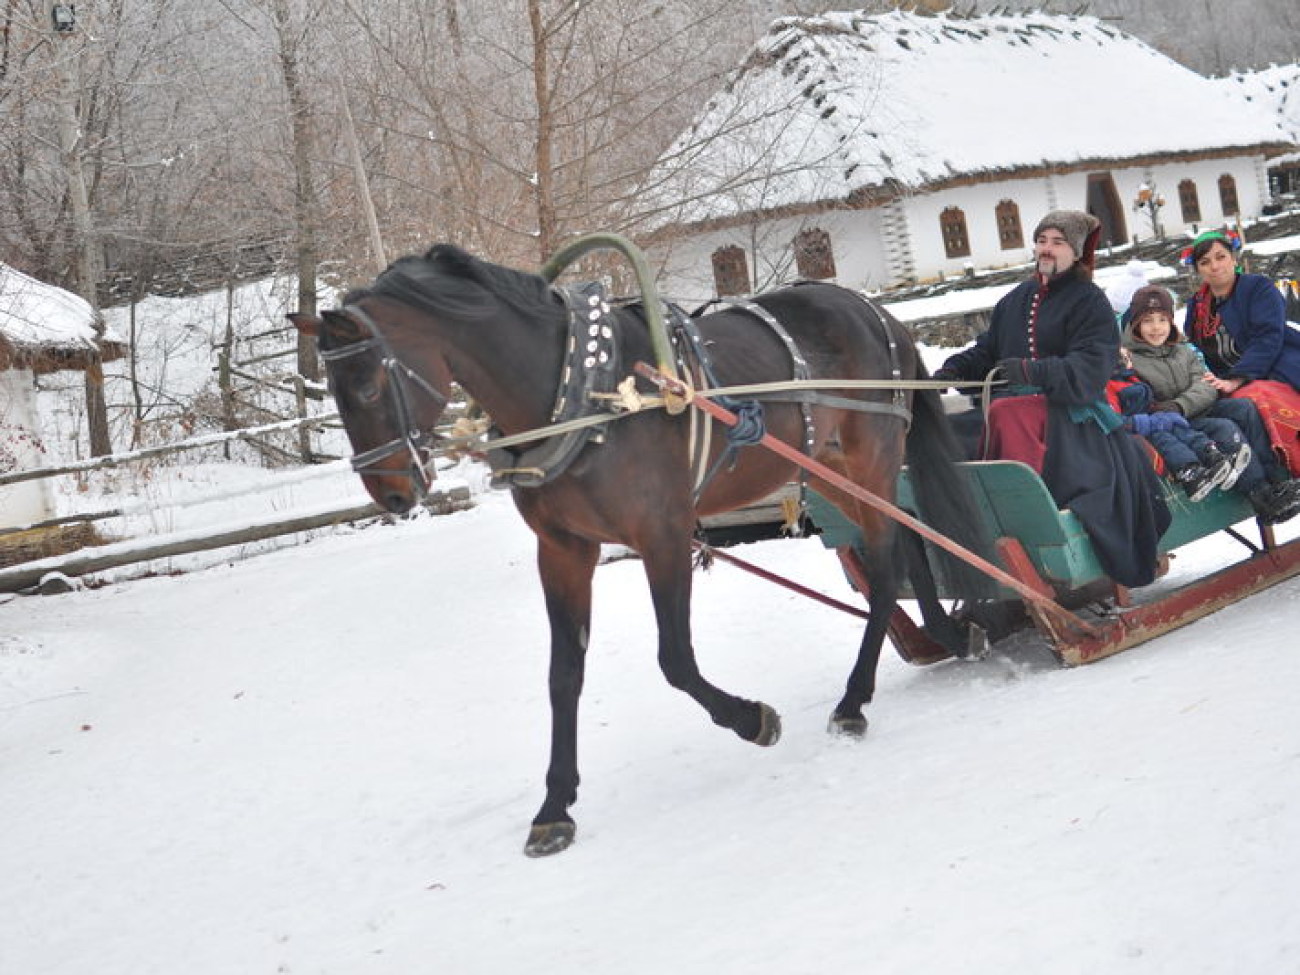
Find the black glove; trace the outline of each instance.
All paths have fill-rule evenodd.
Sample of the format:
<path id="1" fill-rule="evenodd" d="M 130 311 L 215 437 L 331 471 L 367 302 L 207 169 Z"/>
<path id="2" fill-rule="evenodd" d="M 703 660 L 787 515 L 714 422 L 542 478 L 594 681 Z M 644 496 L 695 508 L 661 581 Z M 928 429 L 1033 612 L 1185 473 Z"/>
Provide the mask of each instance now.
<path id="1" fill-rule="evenodd" d="M 1134 414 L 1150 412 L 1152 408 L 1151 403 L 1152 397 L 1151 388 L 1145 383 L 1138 382 L 1123 387 L 1118 390 L 1117 397 L 1121 408 L 1120 412 L 1130 416 Z"/>
<path id="2" fill-rule="evenodd" d="M 998 361 L 996 368 L 1001 376 L 1012 386 L 1029 386 L 1034 385 L 1030 373 L 1030 360 L 1021 358 L 1009 358 Z"/>
<path id="3" fill-rule="evenodd" d="M 1182 409 L 1176 402 L 1170 401 L 1157 401 L 1150 406 L 1151 412 L 1173 412 L 1182 414 Z"/>
<path id="4" fill-rule="evenodd" d="M 941 367 L 934 372 L 931 377 L 932 379 L 951 383 L 960 381 L 961 377 L 956 370 L 945 367 Z"/>

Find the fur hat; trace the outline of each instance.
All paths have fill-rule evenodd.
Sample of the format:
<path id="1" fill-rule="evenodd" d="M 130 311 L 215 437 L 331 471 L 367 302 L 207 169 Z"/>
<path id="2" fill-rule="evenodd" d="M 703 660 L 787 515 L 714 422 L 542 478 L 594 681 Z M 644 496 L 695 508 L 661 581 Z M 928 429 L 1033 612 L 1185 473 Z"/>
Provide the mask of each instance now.
<path id="1" fill-rule="evenodd" d="M 1127 314 L 1130 332 L 1136 336 L 1140 321 L 1148 314 L 1158 312 L 1165 314 L 1174 323 L 1174 305 L 1172 296 L 1166 288 L 1156 285 L 1147 285 L 1136 292 L 1131 300 Z M 1170 340 L 1175 340 L 1179 334 L 1177 324 L 1172 324 Z"/>
<path id="2" fill-rule="evenodd" d="M 1092 259 L 1100 229 L 1100 221 L 1095 217 L 1082 211 L 1066 210 L 1051 211 L 1040 220 L 1034 232 L 1035 241 L 1044 230 L 1051 228 L 1061 232 L 1074 252 L 1076 259 L 1086 264 Z"/>

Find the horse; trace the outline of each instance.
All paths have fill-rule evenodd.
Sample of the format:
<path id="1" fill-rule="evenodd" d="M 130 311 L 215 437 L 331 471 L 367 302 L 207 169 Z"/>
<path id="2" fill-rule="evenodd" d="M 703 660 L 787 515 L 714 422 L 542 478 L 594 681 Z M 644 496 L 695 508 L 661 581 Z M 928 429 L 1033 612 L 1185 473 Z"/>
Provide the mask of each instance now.
<path id="1" fill-rule="evenodd" d="M 302 333 L 315 336 L 360 474 L 371 497 L 388 512 L 405 513 L 421 500 L 433 434 L 454 380 L 489 414 L 500 438 L 544 429 L 563 413 L 558 404 L 593 396 L 573 375 L 599 365 L 614 379 L 631 376 L 635 363 L 653 361 L 644 309 L 565 293 L 541 276 L 489 263 L 447 243 L 426 252 L 397 259 L 367 287 L 346 294 L 339 309 L 289 317 Z M 770 705 L 728 693 L 703 677 L 692 645 L 690 617 L 694 535 L 702 517 L 751 504 L 795 479 L 795 465 L 771 450 L 735 447 L 714 419 L 692 425 L 691 416 L 647 409 L 626 413 L 554 450 L 542 434 L 529 450 L 500 458 L 519 513 L 537 537 L 537 568 L 550 626 L 551 743 L 544 800 L 529 829 L 524 853 L 537 857 L 566 849 L 577 835 L 570 809 L 577 799 L 577 713 L 589 640 L 593 576 L 603 544 L 625 545 L 642 559 L 658 627 L 658 663 L 669 685 L 690 695 L 716 724 L 761 747 L 780 738 L 780 717 Z M 725 304 L 687 321 L 716 384 L 770 383 L 802 374 L 815 380 L 894 379 L 900 388 L 789 395 L 761 402 L 763 431 L 891 502 L 905 458 L 910 467 L 920 510 L 931 526 L 968 547 L 988 550 L 969 490 L 953 463 L 961 457 L 935 388 L 904 388 L 928 374 L 905 328 L 866 296 L 829 283 L 805 282 Z M 929 633 L 961 657 L 967 635 L 939 604 L 925 559 L 906 558 L 905 532 L 878 511 L 814 476 L 807 482 L 861 527 L 867 546 L 869 620 L 829 728 L 858 737 L 868 728 L 862 708 L 873 699 L 879 653 L 900 588 L 899 565 L 909 567 Z M 981 582 L 959 564 L 950 572 L 975 598 Z M 656 392 L 644 379 L 636 379 L 638 395 Z"/>

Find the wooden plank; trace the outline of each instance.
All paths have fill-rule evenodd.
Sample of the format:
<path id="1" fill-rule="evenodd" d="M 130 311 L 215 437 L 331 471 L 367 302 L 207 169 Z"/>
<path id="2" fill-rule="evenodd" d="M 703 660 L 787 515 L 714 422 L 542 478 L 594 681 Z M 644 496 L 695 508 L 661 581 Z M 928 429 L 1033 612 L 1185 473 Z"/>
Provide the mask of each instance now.
<path id="1" fill-rule="evenodd" d="M 35 586 L 47 573 L 58 572 L 71 576 L 79 576 L 122 566 L 264 540 L 274 537 L 380 516 L 384 511 L 371 501 L 304 515 L 257 522 L 220 532 L 198 531 L 174 533 L 149 540 L 132 540 L 81 550 L 65 555 L 42 559 L 0 569 L 0 591 L 16 591 Z M 447 511 L 470 506 L 469 491 L 463 488 L 433 497 L 425 504 L 440 505 Z"/>
<path id="2" fill-rule="evenodd" d="M 31 480 L 92 470 L 118 467 L 125 463 L 184 450 L 206 447 L 241 439 L 250 439 L 265 433 L 292 430 L 307 425 L 322 425 L 327 422 L 339 419 L 339 414 L 335 412 L 311 417 L 281 421 L 269 424 L 202 436 L 179 442 L 98 457 L 62 466 L 15 471 L 0 474 L 0 486 Z"/>

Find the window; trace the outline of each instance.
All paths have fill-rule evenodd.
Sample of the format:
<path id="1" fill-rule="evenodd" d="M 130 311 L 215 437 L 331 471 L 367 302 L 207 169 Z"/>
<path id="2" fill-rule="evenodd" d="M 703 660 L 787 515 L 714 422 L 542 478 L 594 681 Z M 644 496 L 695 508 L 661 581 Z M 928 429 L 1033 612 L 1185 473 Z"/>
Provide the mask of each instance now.
<path id="1" fill-rule="evenodd" d="M 792 243 L 798 272 L 801 277 L 812 280 L 822 280 L 835 277 L 836 273 L 834 258 L 829 235 L 825 231 L 818 229 L 810 229 L 799 232 Z"/>
<path id="2" fill-rule="evenodd" d="M 713 253 L 712 258 L 715 286 L 718 296 L 732 296 L 748 294 L 751 290 L 750 282 L 745 251 L 738 246 L 730 245 L 718 249 Z"/>
<path id="3" fill-rule="evenodd" d="M 1229 173 L 1219 176 L 1218 185 L 1221 204 L 1224 216 L 1234 216 L 1239 214 L 1239 207 L 1235 180 Z"/>
<path id="4" fill-rule="evenodd" d="M 1198 194 L 1195 182 L 1190 179 L 1184 179 L 1178 185 L 1179 198 L 1183 224 L 1197 224 L 1202 220 Z"/>
<path id="5" fill-rule="evenodd" d="M 947 258 L 965 257 L 970 255 L 970 246 L 964 213 L 959 207 L 947 207 L 940 215 L 941 230 Z"/>
<path id="6" fill-rule="evenodd" d="M 1003 250 L 1024 248 L 1024 240 L 1018 205 L 1012 200 L 1002 200 L 997 206 L 995 212 L 1000 245 Z"/>

